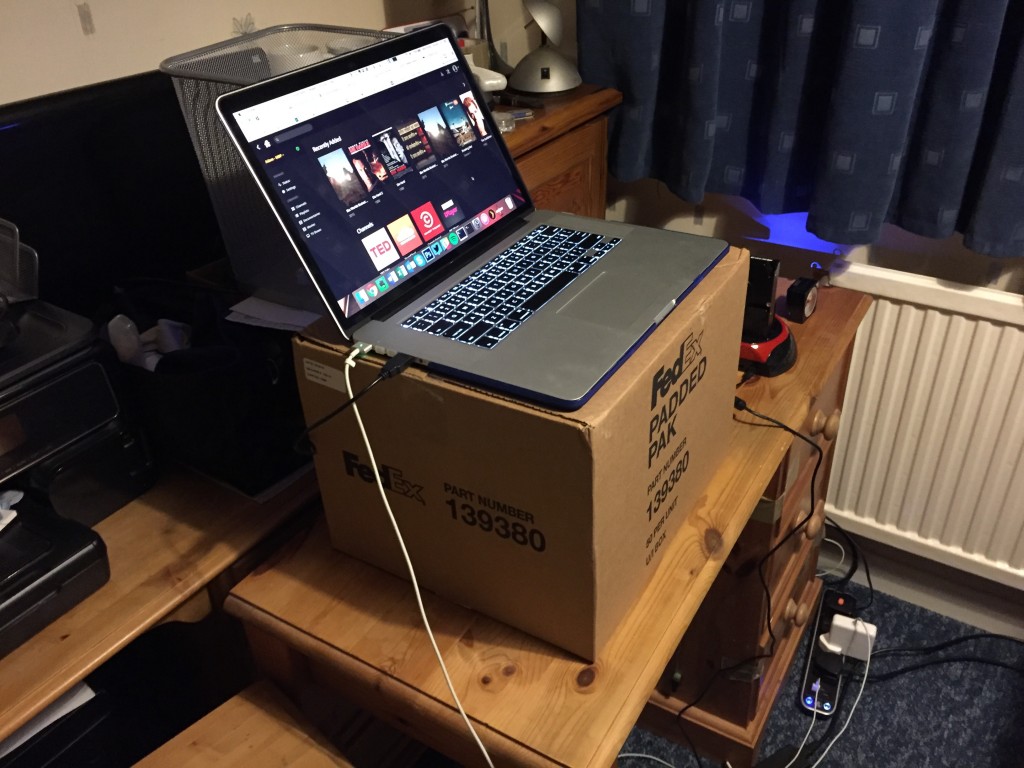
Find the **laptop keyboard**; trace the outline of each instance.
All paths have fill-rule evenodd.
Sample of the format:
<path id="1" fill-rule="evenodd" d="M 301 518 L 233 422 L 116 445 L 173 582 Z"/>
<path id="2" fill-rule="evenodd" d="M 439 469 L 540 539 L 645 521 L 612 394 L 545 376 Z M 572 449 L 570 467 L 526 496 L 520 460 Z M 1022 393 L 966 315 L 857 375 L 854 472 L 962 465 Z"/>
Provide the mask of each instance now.
<path id="1" fill-rule="evenodd" d="M 620 238 L 605 238 L 601 235 L 542 224 L 403 322 L 403 327 L 438 335 L 483 348 L 492 348 L 511 333 L 552 298 L 620 242 Z"/>

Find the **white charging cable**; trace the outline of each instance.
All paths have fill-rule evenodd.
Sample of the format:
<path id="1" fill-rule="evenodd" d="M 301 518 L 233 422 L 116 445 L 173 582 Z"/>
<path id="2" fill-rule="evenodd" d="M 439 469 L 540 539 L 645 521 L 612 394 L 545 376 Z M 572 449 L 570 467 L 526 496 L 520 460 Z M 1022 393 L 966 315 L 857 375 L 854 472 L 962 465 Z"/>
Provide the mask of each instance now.
<path id="1" fill-rule="evenodd" d="M 829 538 L 824 538 L 822 544 L 831 544 L 838 548 L 840 555 L 839 561 L 830 569 L 823 571 L 817 571 L 817 578 L 826 578 L 841 572 L 845 564 L 846 558 L 846 552 L 841 543 L 836 540 Z"/>
<path id="2" fill-rule="evenodd" d="M 673 764 L 659 757 L 645 753 L 620 753 L 617 757 L 617 759 L 638 759 L 647 760 L 669 768 L 676 768 Z"/>
<path id="3" fill-rule="evenodd" d="M 822 761 L 832 747 L 845 731 L 851 720 L 863 693 L 868 677 L 870 665 L 871 652 L 874 642 L 875 634 L 873 625 L 869 625 L 858 617 L 855 622 L 862 630 L 862 634 L 854 633 L 851 637 L 847 646 L 851 646 L 866 639 L 866 651 L 863 655 L 865 666 L 860 688 L 848 715 L 840 730 L 825 748 L 818 760 L 810 768 L 816 768 Z M 846 647 L 847 652 L 852 648 Z"/>
<path id="4" fill-rule="evenodd" d="M 804 737 L 792 759 L 783 768 L 790 768 L 796 763 L 812 732 L 816 721 L 819 692 L 821 687 L 820 678 L 811 686 L 814 692 L 814 699 L 812 713 L 812 719 L 809 727 L 806 732 Z"/>
<path id="5" fill-rule="evenodd" d="M 363 440 L 379 491 L 406 564 L 423 624 L 451 695 L 468 729 L 479 748 L 489 768 L 495 768 L 491 758 L 464 709 L 455 689 L 435 639 L 427 617 L 416 575 L 397 522 L 390 505 L 368 437 L 357 405 L 353 402 L 352 408 Z M 355 360 L 363 351 L 355 348 L 345 361 L 344 374 L 347 392 L 350 398 L 354 398 L 353 390 L 350 379 L 350 371 L 355 365 Z"/>

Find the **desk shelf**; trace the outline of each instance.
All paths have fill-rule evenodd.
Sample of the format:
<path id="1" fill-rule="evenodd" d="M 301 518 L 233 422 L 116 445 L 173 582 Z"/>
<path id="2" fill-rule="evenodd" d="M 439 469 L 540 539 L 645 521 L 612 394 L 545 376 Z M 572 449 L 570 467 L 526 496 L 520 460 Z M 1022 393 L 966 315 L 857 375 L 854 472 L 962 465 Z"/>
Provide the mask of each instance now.
<path id="1" fill-rule="evenodd" d="M 4 739 L 148 629 L 174 616 L 196 619 L 209 604 L 208 590 L 222 581 L 222 595 L 245 571 L 230 576 L 244 556 L 302 509 L 316 502 L 319 492 L 311 469 L 263 504 L 190 471 L 173 466 L 164 469 L 156 486 L 94 526 L 106 544 L 111 579 L 101 588 L 0 660 L 0 740 Z"/>

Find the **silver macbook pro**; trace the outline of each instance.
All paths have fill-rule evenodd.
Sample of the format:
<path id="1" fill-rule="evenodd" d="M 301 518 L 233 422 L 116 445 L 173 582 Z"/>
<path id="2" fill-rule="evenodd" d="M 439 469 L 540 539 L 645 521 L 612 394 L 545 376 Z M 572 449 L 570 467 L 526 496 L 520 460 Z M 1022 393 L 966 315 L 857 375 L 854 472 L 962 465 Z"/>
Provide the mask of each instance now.
<path id="1" fill-rule="evenodd" d="M 216 109 L 343 335 L 415 357 L 442 373 L 560 409 L 579 408 L 720 259 L 728 245 L 719 240 L 536 209 L 448 27 L 436 25 L 219 96 Z"/>

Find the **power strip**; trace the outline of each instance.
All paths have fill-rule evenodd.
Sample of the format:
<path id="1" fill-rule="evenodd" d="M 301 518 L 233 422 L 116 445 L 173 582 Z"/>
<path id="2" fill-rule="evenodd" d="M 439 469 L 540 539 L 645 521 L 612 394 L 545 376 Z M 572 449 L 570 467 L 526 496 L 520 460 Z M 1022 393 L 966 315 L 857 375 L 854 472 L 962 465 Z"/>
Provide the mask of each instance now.
<path id="1" fill-rule="evenodd" d="M 856 600 L 847 593 L 826 589 L 820 598 L 816 619 L 809 637 L 809 645 L 805 670 L 799 696 L 801 706 L 809 712 L 817 711 L 818 716 L 830 717 L 838 706 L 844 683 L 843 656 L 827 651 L 820 646 L 818 638 L 830 630 L 834 615 L 854 616 L 856 611 Z"/>

